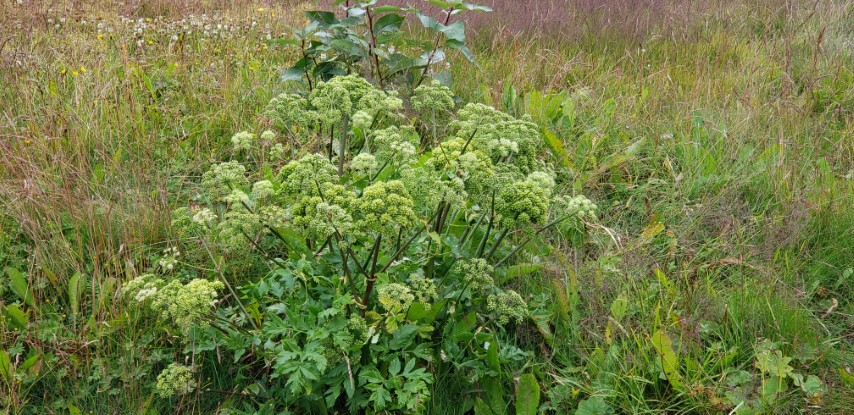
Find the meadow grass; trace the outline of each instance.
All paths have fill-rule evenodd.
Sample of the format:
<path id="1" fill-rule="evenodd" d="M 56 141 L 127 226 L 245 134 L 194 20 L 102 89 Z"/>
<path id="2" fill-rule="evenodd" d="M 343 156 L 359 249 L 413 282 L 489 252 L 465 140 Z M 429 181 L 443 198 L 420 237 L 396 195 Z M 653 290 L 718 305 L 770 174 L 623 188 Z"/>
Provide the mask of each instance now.
<path id="1" fill-rule="evenodd" d="M 854 6 L 838 0 L 793 6 L 789 3 L 712 2 L 676 17 L 661 5 L 646 11 L 619 7 L 590 11 L 586 2 L 538 30 L 523 22 L 524 5 L 495 1 L 495 15 L 473 23 L 476 67 L 454 56 L 450 67 L 453 91 L 464 100 L 485 102 L 515 114 L 529 113 L 556 142 L 550 144 L 568 191 L 583 190 L 600 205 L 600 226 L 584 241 L 558 237 L 549 267 L 537 277 L 512 283 L 523 293 L 543 296 L 565 313 L 566 329 L 547 344 L 533 327 L 521 327 L 516 337 L 543 352 L 532 365 L 564 387 L 552 390 L 566 398 L 557 413 L 570 413 L 585 396 L 601 396 L 619 413 L 719 413 L 732 409 L 722 404 L 728 373 L 754 368 L 754 349 L 761 338 L 777 341 L 798 372 L 819 376 L 827 390 L 820 399 L 809 401 L 787 392 L 774 413 L 846 413 L 854 402 L 854 271 Z M 256 124 L 266 101 L 283 90 L 278 71 L 293 61 L 293 51 L 274 41 L 302 23 L 303 4 L 203 2 L 55 3 L 2 4 L 0 42 L 0 267 L 21 270 L 34 300 L 25 305 L 27 329 L 15 329 L 7 315 L 0 326 L 0 350 L 42 350 L 41 360 L 2 385 L 0 413 L 140 413 L 154 408 L 210 414 L 241 391 L 220 389 L 229 383 L 230 373 L 203 373 L 207 387 L 179 402 L 160 402 L 150 391 L 156 373 L 146 370 L 172 350 L 147 333 L 147 326 L 122 306 L 120 285 L 143 270 L 171 237 L 169 211 L 192 198 L 201 172 L 230 151 L 229 136 Z M 674 333 L 688 388 L 681 392 L 657 378 L 661 362 L 649 339 L 661 329 Z M 453 414 L 454 384 L 435 391 L 432 412 Z M 0 304 L 22 303 L 7 272 L 0 280 Z M 624 317 L 615 319 L 612 306 L 619 297 L 628 304 Z M 757 395 L 755 381 L 744 386 L 747 398 Z"/>

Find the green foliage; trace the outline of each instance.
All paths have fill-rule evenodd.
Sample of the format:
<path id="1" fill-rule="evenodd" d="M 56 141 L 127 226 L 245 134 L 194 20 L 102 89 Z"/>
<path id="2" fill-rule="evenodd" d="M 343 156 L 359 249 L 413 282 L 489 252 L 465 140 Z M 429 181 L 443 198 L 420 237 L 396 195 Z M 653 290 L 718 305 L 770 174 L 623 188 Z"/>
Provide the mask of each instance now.
<path id="1" fill-rule="evenodd" d="M 351 1 L 338 0 L 334 2 L 343 10 L 345 17 L 339 18 L 331 11 L 306 11 L 309 24 L 302 29 L 294 31 L 294 37 L 290 42 L 299 46 L 301 59 L 282 73 L 282 80 L 305 81 L 310 88 L 322 81 L 354 72 L 372 79 L 381 86 L 397 80 L 416 86 L 420 85 L 432 67 L 447 61 L 446 51 L 457 50 L 469 61 L 474 61 L 473 54 L 466 45 L 465 26 L 459 16 L 463 13 L 473 11 L 491 11 L 486 7 L 457 0 L 451 1 L 432 1 L 431 3 L 444 9 L 445 18 L 442 23 L 425 14 L 414 5 L 403 7 L 384 5 L 379 7 L 375 1 Z M 431 87 L 417 92 L 422 99 L 420 108 L 430 107 L 432 115 L 454 104 L 447 99 L 447 94 L 439 88 Z M 431 36 L 435 37 L 435 41 L 422 41 L 413 37 L 403 26 L 408 15 L 414 15 Z M 342 91 L 337 92 L 329 91 L 324 99 L 331 103 L 336 102 L 342 106 L 346 101 L 337 99 Z M 458 18 L 450 24 L 451 16 Z"/>

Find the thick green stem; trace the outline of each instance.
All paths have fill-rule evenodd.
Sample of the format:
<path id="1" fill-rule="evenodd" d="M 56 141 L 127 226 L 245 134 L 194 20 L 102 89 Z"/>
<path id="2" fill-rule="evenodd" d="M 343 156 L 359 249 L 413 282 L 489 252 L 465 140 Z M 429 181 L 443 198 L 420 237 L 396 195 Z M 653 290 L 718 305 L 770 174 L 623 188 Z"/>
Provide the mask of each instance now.
<path id="1" fill-rule="evenodd" d="M 372 263 L 371 270 L 368 276 L 366 284 L 366 288 L 362 304 L 367 306 L 376 281 L 376 267 L 377 265 L 382 237 L 381 233 L 376 238 L 372 252 L 373 252 L 373 258 Z"/>
<path id="2" fill-rule="evenodd" d="M 347 147 L 348 126 L 349 120 L 347 115 L 344 115 L 342 119 L 342 129 L 341 136 L 339 140 L 338 163 L 338 175 L 343 176 L 344 172 L 344 168 L 345 154 Z"/>
<path id="3" fill-rule="evenodd" d="M 509 228 L 505 228 L 499 236 L 494 244 L 490 250 L 486 255 L 484 259 L 488 261 L 492 256 L 494 254 L 498 247 L 509 232 Z"/>

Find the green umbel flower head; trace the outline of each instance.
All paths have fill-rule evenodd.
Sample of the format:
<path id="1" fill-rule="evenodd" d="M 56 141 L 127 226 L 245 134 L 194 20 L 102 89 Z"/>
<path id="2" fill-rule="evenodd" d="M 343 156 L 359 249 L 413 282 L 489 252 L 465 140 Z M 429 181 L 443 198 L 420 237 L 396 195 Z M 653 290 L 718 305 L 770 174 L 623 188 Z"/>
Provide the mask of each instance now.
<path id="1" fill-rule="evenodd" d="M 195 382 L 193 376 L 193 372 L 192 368 L 187 366 L 176 363 L 171 363 L 168 367 L 161 372 L 157 377 L 156 392 L 163 398 L 190 393 L 195 389 Z"/>
<path id="2" fill-rule="evenodd" d="M 455 105 L 452 91 L 438 81 L 434 80 L 430 83 L 421 85 L 415 89 L 412 99 L 412 108 L 421 116 L 433 117 L 451 111 Z"/>
<path id="3" fill-rule="evenodd" d="M 482 183 L 493 174 L 493 168 L 492 163 L 486 154 L 473 148 L 470 142 L 468 147 L 466 147 L 466 141 L 460 138 L 455 138 L 443 142 L 433 150 L 432 157 L 425 163 L 438 171 L 451 172 L 466 181 L 472 180 L 477 183 Z"/>
<path id="4" fill-rule="evenodd" d="M 240 189 L 248 187 L 249 182 L 245 175 L 246 168 L 235 160 L 214 165 L 206 172 L 202 175 L 202 188 L 212 201 L 219 201 L 231 193 L 234 188 Z"/>
<path id="5" fill-rule="evenodd" d="M 424 168 L 411 168 L 401 171 L 401 179 L 406 185 L 419 208 L 433 209 L 441 202 L 447 203 L 456 208 L 460 208 L 465 206 L 468 200 L 468 196 L 465 183 L 461 177 L 449 177 L 439 172 Z"/>
<path id="6" fill-rule="evenodd" d="M 262 180 L 253 184 L 252 189 L 252 198 L 257 201 L 266 199 L 272 196 L 276 193 L 273 183 L 268 180 Z"/>
<path id="7" fill-rule="evenodd" d="M 415 299 L 409 287 L 405 285 L 397 283 L 392 283 L 381 286 L 377 290 L 379 301 L 383 308 L 390 314 L 399 314 L 405 312 Z"/>
<path id="8" fill-rule="evenodd" d="M 359 218 L 357 225 L 360 229 L 378 234 L 395 234 L 399 228 L 408 228 L 415 223 L 416 215 L 413 209 L 414 203 L 403 183 L 399 179 L 386 182 L 377 182 L 365 188 L 360 198 L 355 201 L 355 211 L 358 212 Z"/>
<path id="9" fill-rule="evenodd" d="M 495 321 L 500 325 L 504 325 L 512 320 L 518 323 L 522 322 L 528 315 L 527 305 L 520 295 L 516 291 L 508 290 L 497 294 L 493 294 L 488 297 L 487 302 L 487 309 L 495 317 Z"/>
<path id="10" fill-rule="evenodd" d="M 416 301 L 425 305 L 427 309 L 429 309 L 438 296 L 436 286 L 433 280 L 418 274 L 414 274 L 409 277 L 408 283 L 414 296 Z"/>
<path id="11" fill-rule="evenodd" d="M 288 196 L 294 196 L 304 194 L 313 195 L 317 195 L 317 187 L 322 184 L 335 181 L 337 178 L 337 169 L 323 156 L 319 154 L 309 154 L 298 160 L 292 161 L 283 167 L 279 172 L 278 177 L 281 184 L 281 191 Z"/>
<path id="12" fill-rule="evenodd" d="M 523 181 L 517 181 L 502 189 L 496 201 L 496 210 L 501 216 L 501 220 L 502 224 L 508 227 L 514 227 L 528 223 L 539 223 L 545 220 L 550 201 L 548 191 L 538 183 L 528 180 Z"/>
<path id="13" fill-rule="evenodd" d="M 358 101 L 358 109 L 374 116 L 381 114 L 394 115 L 403 109 L 403 101 L 397 96 L 397 91 L 385 92 L 374 88 L 366 92 Z"/>
<path id="14" fill-rule="evenodd" d="M 361 153 L 354 156 L 351 162 L 350 167 L 353 171 L 363 174 L 372 174 L 376 171 L 378 167 L 378 163 L 373 155 L 369 153 Z"/>
<path id="15" fill-rule="evenodd" d="M 167 282 L 151 274 L 145 274 L 127 283 L 122 290 L 123 294 L 128 297 L 132 297 L 137 303 L 146 303 L 152 311 L 159 316 L 161 320 L 174 323 L 185 332 L 195 325 L 204 325 L 204 319 L 213 310 L 219 292 L 224 286 L 222 282 L 202 279 L 194 279 L 185 285 L 176 280 Z"/>
<path id="16" fill-rule="evenodd" d="M 243 131 L 233 135 L 231 138 L 231 142 L 233 146 L 233 152 L 246 152 L 251 150 L 255 136 L 247 131 Z"/>
<path id="17" fill-rule="evenodd" d="M 291 208 L 294 225 L 304 227 L 307 237 L 318 239 L 324 239 L 332 235 L 337 231 L 343 234 L 348 233 L 353 227 L 353 219 L 350 212 L 356 201 L 355 194 L 343 186 L 335 183 L 327 182 L 320 185 L 319 192 L 312 196 L 302 196 L 295 201 Z"/>
<path id="18" fill-rule="evenodd" d="M 579 195 L 572 197 L 564 196 L 556 197 L 555 202 L 556 207 L 555 210 L 557 214 L 562 216 L 567 215 L 574 215 L 580 219 L 585 218 L 595 219 L 598 206 L 583 195 Z"/>
<path id="19" fill-rule="evenodd" d="M 233 254 L 238 254 L 248 252 L 252 247 L 250 239 L 256 237 L 262 229 L 261 224 L 261 218 L 256 214 L 243 209 L 229 210 L 225 215 L 225 219 L 217 224 L 217 239 L 220 244 L 223 251 Z"/>
<path id="20" fill-rule="evenodd" d="M 396 126 L 393 126 L 372 132 L 372 147 L 377 158 L 385 162 L 390 162 L 397 166 L 405 165 L 410 163 L 416 151 L 416 146 L 419 140 L 418 136 L 414 129 L 410 127 L 406 127 L 400 128 Z"/>
<path id="21" fill-rule="evenodd" d="M 351 122 L 351 127 L 355 130 L 363 131 L 363 132 L 368 130 L 372 124 L 374 119 L 373 116 L 366 111 L 360 110 L 353 114 Z"/>
<path id="22" fill-rule="evenodd" d="M 531 173 L 527 176 L 526 180 L 533 182 L 546 191 L 549 198 L 553 194 L 556 184 L 553 174 L 542 171 L 536 171 Z"/>
<path id="23" fill-rule="evenodd" d="M 462 275 L 466 286 L 470 288 L 474 291 L 479 291 L 493 286 L 494 282 L 493 277 L 494 269 L 485 259 L 479 258 L 464 260 L 458 263 L 457 268 L 457 272 Z"/>
<path id="24" fill-rule="evenodd" d="M 328 125 L 333 125 L 339 123 L 344 116 L 349 116 L 353 109 L 349 93 L 347 89 L 334 83 L 321 83 L 310 93 L 310 101 L 313 108 L 313 112 L 318 120 Z"/>
<path id="25" fill-rule="evenodd" d="M 531 171 L 534 167 L 538 151 L 542 143 L 537 125 L 526 118 L 520 120 L 487 105 L 470 103 L 458 111 L 458 119 L 452 123 L 451 127 L 457 129 L 457 136 L 467 139 L 471 136 L 473 147 L 489 155 L 493 162 L 511 164 L 519 168 L 522 173 L 526 174 Z"/>
<path id="26" fill-rule="evenodd" d="M 202 225 L 206 227 L 210 226 L 214 222 L 219 218 L 211 209 L 207 208 L 201 208 L 193 215 L 192 219 L 194 223 Z"/>
<path id="27" fill-rule="evenodd" d="M 312 115 L 309 111 L 309 101 L 305 98 L 297 94 L 285 93 L 273 98 L 269 103 L 263 112 L 264 116 L 271 120 L 276 127 L 281 131 L 285 131 L 298 136 L 301 132 L 299 127 L 304 127 L 309 125 Z"/>

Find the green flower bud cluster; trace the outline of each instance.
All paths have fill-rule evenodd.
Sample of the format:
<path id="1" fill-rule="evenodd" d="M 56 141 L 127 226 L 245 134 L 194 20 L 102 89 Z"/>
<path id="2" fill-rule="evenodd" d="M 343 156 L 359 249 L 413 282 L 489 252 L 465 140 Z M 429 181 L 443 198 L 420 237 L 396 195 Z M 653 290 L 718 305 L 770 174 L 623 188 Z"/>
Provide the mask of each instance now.
<path id="1" fill-rule="evenodd" d="M 416 151 L 416 146 L 419 140 L 418 136 L 414 129 L 410 127 L 403 127 L 391 126 L 381 130 L 374 131 L 372 135 L 372 146 L 375 150 L 374 153 L 379 159 L 393 163 L 397 166 L 406 165 L 410 163 Z"/>
<path id="2" fill-rule="evenodd" d="M 181 255 L 178 249 L 174 247 L 169 247 L 171 248 L 167 248 L 163 251 L 163 255 L 158 262 L 158 264 L 162 270 L 167 271 L 173 271 L 174 267 L 178 262 L 177 258 Z"/>
<path id="3" fill-rule="evenodd" d="M 416 301 L 425 305 L 427 309 L 430 309 L 431 305 L 438 297 L 436 285 L 433 280 L 418 274 L 413 274 L 409 276 L 408 284 Z"/>
<path id="4" fill-rule="evenodd" d="M 258 208 L 256 212 L 263 224 L 276 228 L 285 227 L 292 223 L 292 218 L 287 210 L 277 205 L 265 205 Z"/>
<path id="5" fill-rule="evenodd" d="M 528 315 L 528 310 L 527 305 L 521 296 L 516 292 L 512 290 L 508 290 L 497 294 L 490 295 L 487 300 L 487 309 L 495 318 L 496 323 L 500 325 L 504 325 L 512 321 L 520 324 Z"/>
<path id="6" fill-rule="evenodd" d="M 176 235 L 180 239 L 202 236 L 206 231 L 206 226 L 196 221 L 195 217 L 197 213 L 195 213 L 188 207 L 179 207 L 172 211 L 172 215 L 171 226 Z"/>
<path id="7" fill-rule="evenodd" d="M 248 152 L 252 147 L 255 135 L 247 131 L 243 131 L 235 134 L 231 137 L 231 142 L 233 146 L 233 152 Z"/>
<path id="8" fill-rule="evenodd" d="M 430 171 L 426 172 L 421 169 L 406 169 L 401 172 L 401 180 L 405 183 L 417 205 L 423 207 L 431 209 L 436 207 L 440 203 L 444 202 L 456 208 L 460 208 L 465 207 L 468 200 L 468 194 L 466 190 L 466 184 L 462 178 L 455 176 L 451 177 Z"/>
<path id="9" fill-rule="evenodd" d="M 348 115 L 352 112 L 353 108 L 350 95 L 347 88 L 342 86 L 340 82 L 330 82 L 320 82 L 308 97 L 313 108 L 312 112 L 319 121 L 330 125 L 339 123 L 344 115 Z"/>
<path id="10" fill-rule="evenodd" d="M 440 114 L 447 113 L 454 109 L 455 104 L 452 91 L 447 87 L 441 84 L 439 81 L 434 80 L 430 83 L 415 88 L 412 99 L 412 106 L 414 110 L 422 116 L 434 117 Z"/>
<path id="11" fill-rule="evenodd" d="M 270 160 L 275 162 L 282 161 L 286 160 L 287 158 L 285 147 L 282 143 L 276 143 L 271 146 L 269 153 Z"/>
<path id="12" fill-rule="evenodd" d="M 536 171 L 529 174 L 526 178 L 527 181 L 530 181 L 535 183 L 539 186 L 544 189 L 549 197 L 553 194 L 556 184 L 553 174 L 548 172 L 540 171 Z"/>
<path id="13" fill-rule="evenodd" d="M 369 328 L 366 320 L 357 314 L 352 314 L 349 319 L 347 327 L 350 333 L 353 338 L 358 340 L 359 344 L 363 343 L 367 341 L 368 333 Z"/>
<path id="14" fill-rule="evenodd" d="M 177 363 L 172 363 L 158 375 L 155 390 L 160 397 L 165 398 L 177 395 L 183 395 L 192 392 L 196 386 L 193 376 L 193 368 Z"/>
<path id="15" fill-rule="evenodd" d="M 367 153 L 361 153 L 354 156 L 350 164 L 350 168 L 354 171 L 359 173 L 368 175 L 372 174 L 376 171 L 378 167 L 378 163 L 374 155 Z"/>
<path id="16" fill-rule="evenodd" d="M 353 114 L 351 122 L 351 127 L 356 130 L 365 131 L 369 129 L 372 124 L 374 119 L 372 115 L 366 111 L 360 110 Z"/>
<path id="17" fill-rule="evenodd" d="M 307 231 L 307 236 L 318 239 L 324 239 L 334 234 L 336 230 L 340 233 L 348 233 L 353 227 L 353 219 L 350 212 L 356 200 L 355 194 L 343 186 L 335 183 L 327 182 L 321 184 L 319 190 L 315 195 L 298 198 L 291 207 L 294 225 L 303 227 Z"/>
<path id="18" fill-rule="evenodd" d="M 219 201 L 231 193 L 233 189 L 247 188 L 249 184 L 248 180 L 245 175 L 246 167 L 235 161 L 230 161 L 211 166 L 211 168 L 202 175 L 202 187 L 206 194 L 211 197 L 211 201 Z"/>
<path id="19" fill-rule="evenodd" d="M 530 223 L 539 223 L 545 220 L 550 204 L 550 195 L 546 188 L 535 182 L 530 180 L 525 180 L 512 183 L 501 190 L 496 201 L 496 210 L 501 216 L 501 223 L 505 226 L 510 227 L 514 227 Z"/>
<path id="20" fill-rule="evenodd" d="M 281 191 L 289 195 L 297 195 L 302 194 L 317 195 L 317 185 L 337 180 L 337 169 L 323 156 L 319 154 L 309 154 L 298 160 L 292 161 L 286 165 L 279 171 L 278 178 L 281 184 Z"/>
<path id="21" fill-rule="evenodd" d="M 241 189 L 235 188 L 227 195 L 222 198 L 221 200 L 226 203 L 230 205 L 241 205 L 244 203 L 249 202 L 249 196 L 243 191 Z"/>
<path id="22" fill-rule="evenodd" d="M 386 182 L 377 182 L 365 188 L 360 198 L 355 201 L 355 210 L 360 217 L 356 225 L 362 230 L 387 235 L 396 233 L 398 229 L 411 227 L 415 222 L 417 217 L 413 209 L 414 203 L 402 180 L 393 180 Z"/>
<path id="23" fill-rule="evenodd" d="M 203 226 L 208 227 L 215 221 L 219 218 L 211 209 L 207 208 L 201 208 L 193 215 L 192 220 L 195 223 Z"/>
<path id="24" fill-rule="evenodd" d="M 527 119 L 520 120 L 487 105 L 471 103 L 458 111 L 458 118 L 450 126 L 457 129 L 457 137 L 467 138 L 472 136 L 472 147 L 488 154 L 495 163 L 509 163 L 519 167 L 524 174 L 533 169 L 541 143 L 539 132 L 536 124 Z"/>
<path id="25" fill-rule="evenodd" d="M 262 140 L 268 142 L 272 142 L 276 137 L 276 133 L 270 130 L 266 130 L 261 133 L 261 136 L 260 136 Z"/>
<path id="26" fill-rule="evenodd" d="M 357 127 L 370 126 L 375 116 L 381 112 L 392 115 L 402 110 L 403 102 L 397 95 L 395 90 L 389 93 L 376 88 L 364 79 L 356 75 L 335 77 L 325 82 L 320 82 L 311 92 L 308 98 L 310 105 L 307 113 L 313 118 L 327 124 L 337 124 L 344 116 L 353 118 Z"/>
<path id="27" fill-rule="evenodd" d="M 263 200 L 273 196 L 277 193 L 272 182 L 268 180 L 262 180 L 253 184 L 252 189 L 252 198 L 256 200 Z"/>
<path id="28" fill-rule="evenodd" d="M 463 276 L 464 284 L 474 291 L 481 291 L 494 286 L 494 278 L 493 280 L 494 269 L 485 259 L 479 258 L 460 261 L 456 266 L 457 272 Z"/>
<path id="29" fill-rule="evenodd" d="M 372 87 L 372 89 L 363 94 L 359 100 L 357 108 L 369 114 L 376 115 L 383 113 L 387 115 L 395 115 L 403 109 L 403 102 L 398 96 L 397 91 L 392 91 L 386 92 Z"/>
<path id="30" fill-rule="evenodd" d="M 223 251 L 233 254 L 238 254 L 247 252 L 253 246 L 249 238 L 255 238 L 262 229 L 261 224 L 261 218 L 256 214 L 243 209 L 237 209 L 226 212 L 225 219 L 217 225 L 217 239 Z"/>
<path id="31" fill-rule="evenodd" d="M 472 148 L 471 143 L 466 148 L 466 141 L 460 138 L 454 138 L 441 143 L 432 151 L 432 157 L 425 163 L 429 166 L 438 171 L 442 171 L 451 172 L 466 181 L 473 179 L 474 183 L 481 184 L 494 174 L 492 162 L 486 154 L 481 151 Z"/>
<path id="32" fill-rule="evenodd" d="M 402 313 L 406 311 L 415 299 L 415 296 L 408 286 L 398 283 L 391 283 L 379 287 L 377 290 L 379 301 L 382 306 L 388 313 L 393 315 Z"/>
<path id="33" fill-rule="evenodd" d="M 562 196 L 555 198 L 556 212 L 559 216 L 573 215 L 579 219 L 588 218 L 595 219 L 598 206 L 583 195 L 579 195 L 574 197 Z"/>
<path id="34" fill-rule="evenodd" d="M 271 120 L 276 127 L 282 131 L 288 131 L 294 134 L 300 134 L 299 126 L 309 126 L 313 117 L 309 112 L 309 101 L 305 98 L 297 94 L 286 93 L 273 98 L 266 107 L 263 113 L 265 117 Z"/>
<path id="35" fill-rule="evenodd" d="M 186 332 L 191 326 L 204 324 L 204 319 L 210 312 L 214 306 L 218 295 L 217 291 L 225 287 L 222 282 L 202 279 L 194 279 L 185 285 L 176 280 L 168 282 L 151 274 L 145 274 L 130 281 L 123 287 L 122 292 L 126 297 L 131 297 L 139 303 L 147 303 L 150 309 L 159 316 L 160 320 L 173 322 L 180 328 Z"/>

